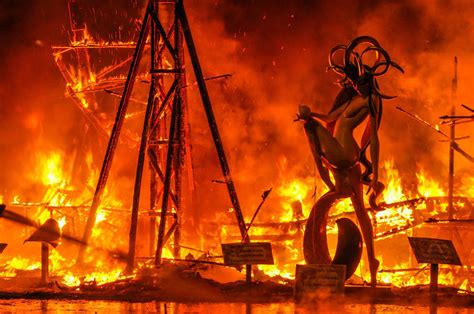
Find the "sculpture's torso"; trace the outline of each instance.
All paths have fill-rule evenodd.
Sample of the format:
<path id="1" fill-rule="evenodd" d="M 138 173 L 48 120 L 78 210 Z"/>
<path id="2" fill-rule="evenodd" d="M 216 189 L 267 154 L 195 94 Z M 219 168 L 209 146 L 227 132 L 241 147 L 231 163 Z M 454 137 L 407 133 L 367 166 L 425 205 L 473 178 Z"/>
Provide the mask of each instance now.
<path id="1" fill-rule="evenodd" d="M 349 160 L 346 159 L 347 166 L 355 164 L 359 158 L 361 148 L 353 135 L 354 131 L 360 124 L 366 120 L 369 115 L 369 96 L 365 96 L 356 95 L 342 105 L 344 109 L 342 113 L 337 120 L 335 126 L 333 136 L 339 143 L 347 154 L 345 158 L 350 157 Z M 372 99 L 377 103 L 379 99 Z"/>

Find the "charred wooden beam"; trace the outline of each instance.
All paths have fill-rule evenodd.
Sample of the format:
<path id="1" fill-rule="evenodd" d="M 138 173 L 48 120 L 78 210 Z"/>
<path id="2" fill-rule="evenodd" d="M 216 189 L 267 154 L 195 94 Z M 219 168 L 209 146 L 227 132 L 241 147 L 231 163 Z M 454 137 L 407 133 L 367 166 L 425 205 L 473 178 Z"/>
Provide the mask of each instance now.
<path id="1" fill-rule="evenodd" d="M 151 132 L 154 132 L 157 126 L 157 121 L 164 111 L 172 95 L 176 88 L 178 82 L 175 79 L 174 81 L 169 89 L 162 102 L 160 107 L 158 108 L 157 113 L 154 114 L 154 119 L 151 123 L 152 129 L 151 127 Z"/>
<path id="2" fill-rule="evenodd" d="M 159 227 L 158 234 L 157 246 L 155 256 L 155 266 L 159 266 L 161 262 L 162 249 L 164 245 L 164 241 L 166 221 L 166 215 L 168 208 L 168 202 L 170 195 L 171 175 L 173 163 L 174 145 L 172 145 L 175 136 L 177 124 L 178 116 L 178 106 L 174 102 L 172 113 L 170 128 L 168 149 L 166 162 L 166 166 L 164 180 L 164 185 L 160 219 L 160 223 Z"/>
<path id="3" fill-rule="evenodd" d="M 148 150 L 148 154 L 151 164 L 152 165 L 154 170 L 157 174 L 162 182 L 164 183 L 165 181 L 165 176 L 162 171 L 158 163 L 158 161 L 155 152 L 152 150 Z M 176 195 L 171 191 L 170 192 L 170 196 L 175 206 L 178 206 L 178 203 Z"/>
<path id="4" fill-rule="evenodd" d="M 453 203 L 454 189 L 454 156 L 455 146 L 458 146 L 455 140 L 456 136 L 456 127 L 454 122 L 450 127 L 450 141 L 449 156 L 448 189 L 448 206 L 447 210 L 449 219 L 454 219 L 454 207 Z M 457 70 L 458 64 L 457 55 L 454 58 L 454 76 L 452 82 L 452 89 L 451 110 L 450 115 L 456 115 L 456 109 L 455 104 L 457 96 L 458 74 Z M 437 270 L 437 264 L 436 266 L 436 272 Z"/>
<path id="5" fill-rule="evenodd" d="M 158 193 L 158 182 L 157 173 L 149 157 L 148 159 L 148 163 L 150 171 L 150 178 L 149 219 L 149 255 L 153 256 L 155 249 L 156 227 L 156 212 L 155 207 L 163 192 L 162 188 Z M 159 34 L 156 27 L 151 26 L 151 36 L 150 40 L 151 44 L 151 69 L 161 66 L 161 59 L 157 56 L 157 52 L 159 41 Z M 150 142 L 156 140 L 158 133 L 155 128 L 157 126 L 157 122 L 154 118 L 157 109 L 155 104 L 150 123 L 150 128 L 147 152 L 149 156 L 150 152 L 155 153 L 155 147 L 150 147 Z M 161 83 L 160 77 L 152 77 L 150 81 L 150 88 L 156 88 L 156 85 Z M 155 12 L 158 12 L 158 3 L 154 1 L 153 5 Z M 156 99 L 153 100 L 156 104 Z"/>
<path id="6" fill-rule="evenodd" d="M 105 156 L 102 166 L 99 178 L 94 195 L 93 201 L 89 213 L 89 215 L 84 232 L 82 242 L 80 246 L 78 256 L 76 262 L 79 264 L 83 262 L 86 246 L 90 239 L 95 222 L 98 208 L 100 204 L 105 187 L 107 181 L 123 123 L 128 106 L 128 102 L 132 91 L 139 64 L 149 31 L 150 13 L 149 14 L 150 7 L 148 7 L 143 21 L 130 69 L 128 74 L 123 93 L 119 106 Z"/>
<path id="7" fill-rule="evenodd" d="M 140 199 L 143 170 L 145 159 L 145 153 L 147 149 L 147 145 L 149 132 L 150 122 L 155 103 L 155 95 L 154 78 L 152 81 L 149 92 L 148 99 L 142 133 L 137 164 L 132 207 L 131 222 L 129 238 L 129 249 L 127 267 L 127 272 L 132 272 L 134 267 L 135 257 L 135 250 L 137 233 L 138 217 L 139 203 Z M 153 54 L 152 57 L 152 69 L 154 69 L 155 63 Z"/>
<path id="8" fill-rule="evenodd" d="M 182 0 L 177 0 L 176 5 L 176 13 L 178 17 L 188 49 L 191 61 L 194 71 L 203 104 L 220 163 L 224 179 L 225 179 L 228 191 L 236 216 L 243 242 L 251 242 L 246 231 L 246 226 L 235 187 L 222 143 L 209 95 L 197 52 L 194 42 L 189 24 Z M 246 281 L 251 282 L 251 265 L 246 265 Z"/>
<path id="9" fill-rule="evenodd" d="M 173 68 L 167 69 L 168 68 L 164 69 L 157 69 L 150 71 L 150 74 L 155 75 L 171 74 L 175 74 L 180 73 L 180 70 L 178 69 Z"/>
<path id="10" fill-rule="evenodd" d="M 175 232 L 178 225 L 177 217 L 175 216 L 174 215 L 175 220 L 174 222 L 170 227 L 166 233 L 163 240 L 163 246 L 166 245 L 166 244 L 171 237 Z"/>
<path id="11" fill-rule="evenodd" d="M 176 5 L 178 10 L 177 10 L 190 56 L 204 108 L 217 152 L 221 168 L 228 190 L 229 194 L 234 210 L 242 237 L 245 238 L 246 227 L 239 201 L 226 156 L 223 146 L 209 95 L 204 78 L 201 66 L 190 28 L 188 20 L 184 9 L 183 2 L 179 0 Z"/>
<path id="12" fill-rule="evenodd" d="M 179 245 L 181 240 L 181 228 L 183 212 L 182 191 L 182 176 L 184 172 L 185 158 L 185 138 L 186 132 L 185 127 L 186 121 L 185 121 L 186 91 L 184 88 L 186 84 L 184 65 L 185 60 L 184 53 L 183 34 L 181 30 L 180 23 L 177 12 L 177 6 L 175 6 L 175 18 L 174 25 L 175 29 L 174 34 L 174 46 L 176 54 L 175 65 L 174 67 L 176 71 L 175 76 L 175 80 L 177 83 L 175 95 L 177 100 L 175 105 L 178 106 L 178 113 L 176 129 L 177 133 L 176 140 L 177 144 L 177 148 L 174 160 L 175 185 L 174 190 L 177 197 L 176 220 L 176 227 L 174 233 L 173 232 L 174 237 L 173 241 L 175 245 L 173 254 L 175 258 L 180 258 L 180 249 Z"/>
<path id="13" fill-rule="evenodd" d="M 246 227 L 246 232 L 244 238 L 243 236 L 243 240 L 247 237 L 250 229 L 261 208 L 265 202 L 267 198 L 272 190 L 272 188 L 268 189 L 270 190 L 263 191 L 265 192 L 262 195 L 262 199 L 254 213 L 254 214 L 251 220 L 247 226 Z"/>
<path id="14" fill-rule="evenodd" d="M 164 51 L 167 46 L 164 42 L 159 48 L 158 51 L 157 55 L 160 60 Z M 172 24 L 168 32 L 166 37 L 169 38 L 171 38 L 173 35 L 175 28 L 174 23 Z M 158 8 L 156 5 L 155 10 L 155 12 L 159 13 L 158 12 Z M 159 36 L 161 34 L 158 32 L 157 36 Z"/>
<path id="15" fill-rule="evenodd" d="M 176 59 L 176 53 L 175 49 L 171 44 L 167 35 L 167 34 L 158 18 L 158 17 L 155 11 L 153 10 L 151 17 L 153 20 L 157 29 L 160 33 L 164 42 L 165 45 L 174 59 Z"/>
<path id="16" fill-rule="evenodd" d="M 103 251 L 112 257 L 118 259 L 122 261 L 127 261 L 127 255 L 123 252 L 115 250 L 109 250 L 108 248 L 98 247 L 93 245 L 89 243 L 85 243 L 80 239 L 76 237 L 65 232 L 61 232 L 61 239 L 68 241 L 72 243 L 80 245 L 89 246 L 97 250 Z M 37 229 L 41 226 L 38 223 L 22 215 L 16 213 L 7 209 L 6 210 L 6 205 L 0 204 L 0 217 L 22 225 L 30 226 Z"/>

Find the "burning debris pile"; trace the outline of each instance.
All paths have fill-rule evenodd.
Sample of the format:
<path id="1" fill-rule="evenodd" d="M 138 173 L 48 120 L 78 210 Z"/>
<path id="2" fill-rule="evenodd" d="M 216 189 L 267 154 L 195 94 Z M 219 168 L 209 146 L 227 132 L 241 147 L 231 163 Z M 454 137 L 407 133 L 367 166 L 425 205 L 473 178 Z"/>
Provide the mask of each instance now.
<path id="1" fill-rule="evenodd" d="M 75 140 L 74 154 L 64 151 L 38 151 L 34 169 L 29 176 L 41 188 L 42 196 L 32 203 L 30 195 L 0 195 L 0 203 L 7 205 L 2 210 L 4 232 L 12 228 L 16 233 L 1 256 L 0 275 L 5 282 L 40 276 L 41 261 L 39 248 L 35 243 L 21 243 L 52 218 L 57 222 L 61 235 L 60 245 L 49 251 L 49 276 L 61 291 L 137 290 L 161 287 L 168 277 L 155 266 L 166 265 L 175 274 L 188 274 L 188 278 L 226 283 L 245 279 L 243 270 L 224 266 L 220 243 L 251 241 L 272 242 L 275 265 L 259 265 L 253 268 L 253 279 L 292 286 L 295 275 L 295 265 L 303 263 L 302 240 L 307 217 L 316 199 L 326 192 L 326 187 L 308 168 L 295 170 L 293 154 L 273 156 L 279 173 L 267 182 L 271 187 L 260 202 L 253 199 L 256 187 L 246 188 L 253 195 L 245 197 L 241 208 L 218 130 L 205 82 L 218 81 L 225 97 L 226 88 L 232 90 L 230 75 L 220 73 L 204 78 L 183 9 L 162 8 L 152 1 L 143 9 L 145 19 L 138 24 L 137 41 L 99 40 L 88 31 L 78 2 L 71 0 L 69 4 L 71 39 L 68 45 L 53 46 L 53 58 L 66 84 L 66 97 L 80 112 L 83 122 Z M 381 211 L 372 214 L 377 258 L 381 263 L 377 277 L 379 284 L 396 287 L 423 285 L 429 282 L 429 270 L 416 262 L 406 240 L 406 236 L 429 236 L 452 239 L 465 266 L 440 268 L 440 283 L 467 293 L 473 293 L 472 255 L 474 208 L 474 175 L 470 172 L 456 176 L 456 193 L 437 177 L 432 177 L 428 164 L 414 166 L 408 185 L 399 172 L 393 157 L 386 156 L 380 175 L 387 187 L 382 196 Z M 334 248 L 337 241 L 336 219 L 344 217 L 354 219 L 355 213 L 348 199 L 333 207 L 327 229 L 329 247 Z M 210 148 L 199 136 L 208 136 L 200 127 L 191 139 L 190 125 L 197 120 L 203 125 L 209 123 L 218 158 L 201 152 L 197 163 L 190 148 Z M 199 89 L 207 115 L 205 119 L 188 110 L 188 102 L 197 102 L 195 86 Z M 350 282 L 361 285 L 370 280 L 367 264 L 364 259 Z M 226 185 L 233 206 L 223 211 L 224 197 L 219 185 Z M 242 170 L 233 168 L 238 182 L 252 182 Z M 219 123 L 224 135 L 228 137 L 230 123 Z M 187 75 L 184 64 L 194 67 L 194 76 Z M 221 165 L 222 175 L 205 169 Z M 189 58 L 184 56 L 184 46 L 191 48 Z M 287 289 L 276 287 L 273 292 L 288 293 Z M 256 207 L 254 203 L 260 203 L 257 211 L 241 209 Z M 200 175 L 207 182 L 196 184 Z M 111 171 L 113 157 L 117 173 Z M 221 210 L 214 211 L 213 200 Z M 138 164 L 137 171 L 129 169 Z"/>

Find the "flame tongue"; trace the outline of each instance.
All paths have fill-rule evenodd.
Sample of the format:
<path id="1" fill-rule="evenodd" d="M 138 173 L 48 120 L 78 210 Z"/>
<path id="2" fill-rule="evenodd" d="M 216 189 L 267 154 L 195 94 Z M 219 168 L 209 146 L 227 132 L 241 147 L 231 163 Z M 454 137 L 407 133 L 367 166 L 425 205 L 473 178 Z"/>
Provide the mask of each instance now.
<path id="1" fill-rule="evenodd" d="M 270 220 L 281 224 L 280 228 L 272 229 L 273 233 L 284 231 L 285 236 L 274 244 L 276 265 L 266 266 L 258 266 L 266 275 L 284 280 L 294 278 L 294 264 L 303 262 L 301 238 L 303 233 L 304 218 L 308 216 L 315 199 L 311 194 L 315 189 L 319 198 L 326 190 L 320 181 L 308 176 L 290 181 L 284 179 L 276 191 L 281 207 L 281 211 L 271 208 L 269 214 L 263 210 L 259 221 Z M 86 204 L 90 202 L 91 194 L 90 189 L 70 197 L 75 189 L 69 185 L 62 169 L 69 167 L 60 153 L 51 153 L 39 158 L 39 169 L 34 173 L 39 173 L 41 180 L 47 191 L 44 195 L 42 203 L 48 206 L 21 202 L 20 196 L 15 196 L 11 206 L 30 206 L 37 209 L 34 219 L 45 225 L 51 223 L 51 211 L 56 218 L 54 231 L 43 234 L 39 231 L 31 236 L 27 241 L 42 241 L 52 234 L 59 234 L 63 228 L 73 227 L 60 208 L 73 208 L 86 212 L 89 206 L 74 206 L 74 204 Z M 123 278 L 122 271 L 124 265 L 100 256 L 90 250 L 89 263 L 94 266 L 94 270 L 81 274 L 71 271 L 75 260 L 65 256 L 60 246 L 59 251 L 53 250 L 51 254 L 53 273 L 62 277 L 64 285 L 75 286 L 89 282 L 97 285 Z M 417 188 L 410 192 L 404 191 L 401 177 L 392 160 L 383 163 L 381 174 L 387 187 L 382 197 L 384 202 L 388 204 L 406 201 L 414 197 L 431 197 L 442 196 L 446 194 L 438 182 L 432 179 L 421 169 L 417 174 Z M 93 234 L 92 240 L 105 246 L 126 247 L 126 239 L 117 236 L 122 228 L 127 228 L 128 211 L 120 210 L 121 202 L 112 198 L 110 202 L 99 209 Z M 390 207 L 375 214 L 377 235 L 382 235 L 387 232 L 413 225 L 414 218 L 413 207 L 407 206 Z M 405 272 L 379 272 L 379 280 L 384 283 L 401 286 L 425 283 L 428 276 L 424 273 L 414 277 L 407 277 Z M 10 259 L 6 264 L 2 273 L 5 276 L 15 276 L 18 270 L 30 271 L 39 268 L 39 262 L 18 256 Z M 331 217 L 347 216 L 356 221 L 349 198 L 337 203 L 330 214 Z M 409 262 L 399 262 L 394 265 L 392 260 L 396 260 L 391 252 L 378 257 L 381 262 L 381 270 L 387 265 L 392 269 L 401 269 L 414 268 Z M 256 225 L 250 230 L 251 236 L 269 237 L 268 229 Z M 440 284 L 452 284 L 456 283 L 454 273 L 441 273 Z M 436 216 L 446 211 L 445 205 L 432 207 L 429 211 L 429 216 Z M 90 186 L 96 181 L 97 171 L 92 170 L 91 154 L 88 154 L 90 171 Z M 327 227 L 329 241 L 334 241 L 337 230 L 333 224 Z M 164 248 L 164 258 L 172 258 L 173 254 L 169 248 Z M 382 236 L 377 242 L 379 249 L 384 247 Z M 223 238 L 232 235 L 231 231 L 224 229 Z M 472 194 L 472 185 L 466 184 L 471 188 L 464 192 L 467 196 Z M 359 277 L 365 267 L 363 264 L 356 273 Z M 419 209 L 428 210 L 423 203 Z M 404 241 L 403 236 L 397 241 Z M 48 239 L 54 243 L 56 239 Z M 335 240 L 330 246 L 334 247 Z M 393 236 L 399 234 L 394 231 Z"/>
<path id="2" fill-rule="evenodd" d="M 414 226 L 415 222 L 413 209 L 416 204 L 417 211 L 424 212 L 429 218 L 446 212 L 446 204 L 440 204 L 431 208 L 427 208 L 425 202 L 408 202 L 411 198 L 442 197 L 447 194 L 439 183 L 428 177 L 425 171 L 421 169 L 416 173 L 417 183 L 416 188 L 411 191 L 404 191 L 402 180 L 393 160 L 383 162 L 381 173 L 382 179 L 386 184 L 386 188 L 382 196 L 383 202 L 387 204 L 399 203 L 404 205 L 398 206 L 389 206 L 384 210 L 376 213 L 374 218 L 376 223 L 376 247 L 385 253 L 377 257 L 381 263 L 380 267 L 382 271 L 377 275 L 380 282 L 400 287 L 409 285 L 426 284 L 429 280 L 429 272 L 418 272 L 415 277 L 412 270 L 418 268 L 412 264 L 409 250 L 406 240 L 406 233 L 402 230 L 408 230 Z M 306 218 L 313 202 L 309 194 L 315 187 L 319 196 L 326 191 L 322 183 L 310 177 L 305 179 L 299 178 L 292 181 L 284 181 L 277 190 L 282 206 L 281 215 L 272 215 L 273 220 L 283 223 L 294 220 L 295 202 L 301 202 L 297 207 L 301 207 Z M 275 256 L 277 266 L 259 266 L 268 276 L 288 278 L 294 278 L 294 264 L 303 262 L 301 254 L 301 244 L 296 240 L 287 240 L 282 243 L 289 250 Z M 347 215 L 356 221 L 350 199 L 343 199 L 332 210 L 329 216 L 336 217 Z M 445 270 L 440 277 L 440 284 L 459 286 L 456 282 L 454 272 Z M 363 260 L 356 274 L 368 280 L 369 273 Z M 398 254 L 388 248 L 393 247 L 393 241 L 402 243 L 405 251 Z M 330 243 L 332 235 L 337 232 L 333 225 L 329 225 L 327 230 Z M 264 235 L 267 230 L 255 228 L 250 235 Z M 302 230 L 294 226 L 290 232 L 302 235 Z M 406 256 L 406 261 L 402 261 L 401 256 Z M 467 195 L 472 195 L 472 191 L 468 190 Z M 415 229 L 420 230 L 421 226 Z M 389 271 L 384 271 L 388 267 Z"/>

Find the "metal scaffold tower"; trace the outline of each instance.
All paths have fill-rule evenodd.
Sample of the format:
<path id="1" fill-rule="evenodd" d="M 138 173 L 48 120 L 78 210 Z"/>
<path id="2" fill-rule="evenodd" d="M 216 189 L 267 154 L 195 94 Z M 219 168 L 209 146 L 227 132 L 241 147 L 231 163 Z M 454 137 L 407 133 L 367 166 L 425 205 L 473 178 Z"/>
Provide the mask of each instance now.
<path id="1" fill-rule="evenodd" d="M 194 182 L 191 153 L 187 99 L 186 95 L 185 46 L 187 47 L 207 119 L 231 202 L 235 213 L 243 241 L 249 241 L 243 216 L 224 150 L 196 49 L 182 0 L 169 1 L 149 0 L 147 6 L 134 52 L 109 140 L 80 247 L 77 262 L 82 262 L 89 242 L 110 171 L 141 60 L 149 60 L 149 73 L 151 78 L 139 148 L 131 215 L 127 270 L 132 271 L 135 264 L 135 254 L 140 197 L 144 167 L 147 162 L 151 173 L 150 188 L 150 255 L 154 253 L 156 267 L 162 263 L 162 249 L 173 235 L 175 259 L 180 257 L 180 241 L 184 209 L 197 210 L 192 205 L 194 190 Z M 150 58 L 144 58 L 145 51 L 150 53 Z M 154 229 L 159 216 L 159 228 Z M 247 277 L 251 273 L 248 266 Z M 172 216 L 173 222 L 167 222 Z M 149 49 L 144 48 L 149 44 Z"/>

